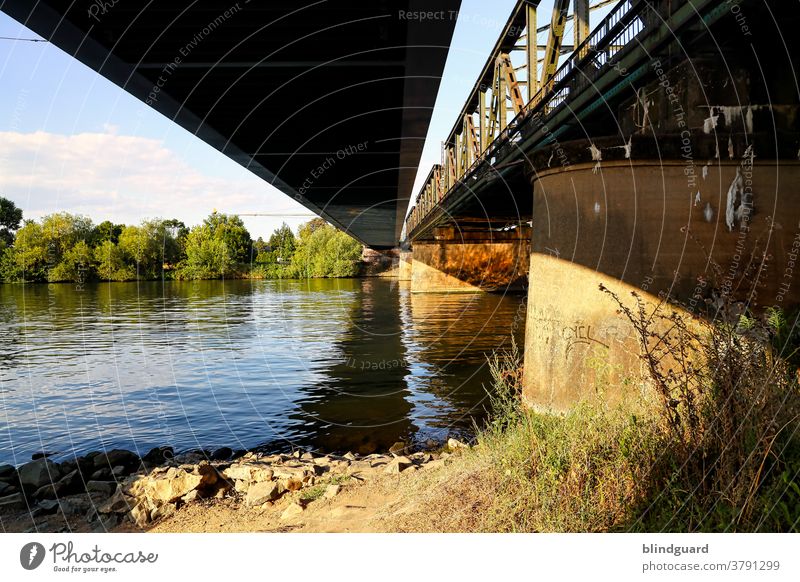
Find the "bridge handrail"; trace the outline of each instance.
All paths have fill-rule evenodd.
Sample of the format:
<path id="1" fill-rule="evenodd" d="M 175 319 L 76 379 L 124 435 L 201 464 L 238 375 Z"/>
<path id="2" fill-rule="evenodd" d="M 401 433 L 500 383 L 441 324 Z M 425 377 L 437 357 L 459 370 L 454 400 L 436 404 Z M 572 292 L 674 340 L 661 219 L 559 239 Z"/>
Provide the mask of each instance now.
<path id="1" fill-rule="evenodd" d="M 437 203 L 441 202 L 482 165 L 493 158 L 498 151 L 510 143 L 523 126 L 533 117 L 540 117 L 544 121 L 562 107 L 572 93 L 583 89 L 613 65 L 614 57 L 631 45 L 631 41 L 648 27 L 638 16 L 651 5 L 644 0 L 621 0 L 607 16 L 599 23 L 558 69 L 548 82 L 527 102 L 522 110 L 508 122 L 507 126 L 491 141 L 470 166 L 464 169 L 451 186 L 437 196 Z M 417 197 L 417 203 L 412 209 L 407 220 L 407 234 L 411 233 L 436 205 L 425 200 L 434 170 L 432 169 L 426 182 Z M 595 69 L 587 74 L 586 70 L 591 63 Z"/>

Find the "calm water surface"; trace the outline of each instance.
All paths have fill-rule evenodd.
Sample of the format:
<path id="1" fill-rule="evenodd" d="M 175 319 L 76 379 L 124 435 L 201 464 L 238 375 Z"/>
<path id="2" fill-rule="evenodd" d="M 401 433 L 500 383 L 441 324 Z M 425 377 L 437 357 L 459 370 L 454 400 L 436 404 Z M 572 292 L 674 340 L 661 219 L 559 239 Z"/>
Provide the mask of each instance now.
<path id="1" fill-rule="evenodd" d="M 512 333 L 523 335 L 522 298 L 466 294 L 411 294 L 405 283 L 376 279 L 353 280 L 152 282 L 85 285 L 82 291 L 71 285 L 0 285 L 0 463 L 22 464 L 35 452 L 81 453 L 106 447 L 121 447 L 145 452 L 154 446 L 171 445 L 178 450 L 222 447 L 285 450 L 294 447 L 340 451 L 385 448 L 401 438 L 421 441 L 466 431 L 482 417 L 489 378 L 485 355 L 509 343 Z"/>

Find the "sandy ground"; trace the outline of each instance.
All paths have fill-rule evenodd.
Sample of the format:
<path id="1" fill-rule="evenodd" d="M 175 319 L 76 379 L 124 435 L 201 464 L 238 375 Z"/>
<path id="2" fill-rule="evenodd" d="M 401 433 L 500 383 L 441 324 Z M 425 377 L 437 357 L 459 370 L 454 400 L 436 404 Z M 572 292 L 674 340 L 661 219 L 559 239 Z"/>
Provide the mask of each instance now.
<path id="1" fill-rule="evenodd" d="M 69 532 L 74 533 L 93 532 L 150 532 L 165 533 L 188 532 L 322 532 L 335 533 L 358 532 L 388 532 L 390 516 L 408 509 L 409 503 L 401 493 L 403 482 L 413 478 L 413 471 L 404 474 L 380 476 L 371 481 L 360 481 L 353 479 L 341 485 L 340 493 L 332 499 L 321 498 L 304 504 L 304 510 L 296 516 L 288 519 L 280 518 L 285 509 L 300 500 L 300 492 L 286 494 L 276 501 L 256 507 L 246 507 L 239 498 L 212 499 L 200 500 L 183 506 L 173 515 L 141 529 L 127 520 L 107 531 L 100 523 L 90 524 L 80 516 L 65 516 L 61 513 L 33 517 L 26 512 L 0 516 L 1 532 Z"/>
<path id="2" fill-rule="evenodd" d="M 332 476 L 339 485 L 338 493 L 329 498 L 320 494 L 327 491 L 330 480 L 326 478 L 319 486 L 284 492 L 277 500 L 254 506 L 246 506 L 243 495 L 230 489 L 220 498 L 197 499 L 179 506 L 175 513 L 145 526 L 138 526 L 129 519 L 119 522 L 106 519 L 87 521 L 86 515 L 91 514 L 109 498 L 94 493 L 91 498 L 86 493 L 61 498 L 60 502 L 73 509 L 66 513 L 59 510 L 46 515 L 40 510 L 30 511 L 21 506 L 12 511 L 0 512 L 0 532 L 153 532 L 162 533 L 185 532 L 323 532 L 334 533 L 357 532 L 405 532 L 403 523 L 415 523 L 415 511 L 420 513 L 419 496 L 411 491 L 423 491 L 436 482 L 447 478 L 445 468 L 454 460 L 427 461 L 418 462 L 399 473 L 384 471 L 385 464 L 354 468 L 350 466 Z"/>
<path id="3" fill-rule="evenodd" d="M 283 511 L 300 498 L 299 492 L 284 496 L 275 502 L 252 508 L 246 507 L 234 498 L 219 500 L 204 500 L 184 506 L 172 516 L 157 523 L 145 531 L 160 533 L 193 532 L 323 532 L 327 533 L 388 532 L 397 531 L 392 525 L 393 518 L 398 515 L 413 510 L 413 502 L 402 493 L 407 481 L 416 477 L 418 471 L 407 471 L 397 475 L 379 475 L 368 481 L 351 480 L 343 484 L 338 495 L 330 500 L 322 498 L 309 502 L 301 513 L 288 519 L 282 519 Z M 114 530 L 127 532 L 142 531 L 127 521 Z"/>

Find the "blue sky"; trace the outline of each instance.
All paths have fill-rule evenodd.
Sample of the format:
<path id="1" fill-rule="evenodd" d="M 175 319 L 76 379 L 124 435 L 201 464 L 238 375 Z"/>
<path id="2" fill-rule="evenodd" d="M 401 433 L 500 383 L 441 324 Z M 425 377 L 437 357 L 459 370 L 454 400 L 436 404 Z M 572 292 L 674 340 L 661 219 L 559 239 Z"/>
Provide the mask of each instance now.
<path id="1" fill-rule="evenodd" d="M 214 209 L 226 212 L 308 213 L 306 209 L 90 69 L 46 42 L 0 41 L 0 195 L 13 199 L 30 219 L 61 210 L 86 214 L 98 222 L 106 219 L 130 224 L 152 217 L 178 218 L 190 225 L 198 223 Z M 516 0 L 464 0 L 446 65 L 418 175 L 418 185 L 438 158 L 440 147 L 512 9 Z M 284 220 L 279 217 L 246 217 L 245 221 L 253 236 L 267 236 Z M 37 38 L 35 34 L 0 12 L 0 37 Z M 540 26 L 548 20 L 550 1 L 544 0 L 540 9 Z M 307 219 L 285 218 L 292 228 Z"/>

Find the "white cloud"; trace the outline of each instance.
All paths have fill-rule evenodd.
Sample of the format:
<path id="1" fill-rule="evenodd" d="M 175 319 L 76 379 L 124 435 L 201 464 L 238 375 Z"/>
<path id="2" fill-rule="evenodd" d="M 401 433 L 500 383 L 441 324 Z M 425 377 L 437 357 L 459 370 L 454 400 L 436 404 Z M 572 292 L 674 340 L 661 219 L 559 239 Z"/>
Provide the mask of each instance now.
<path id="1" fill-rule="evenodd" d="M 0 195 L 10 199 L 22 208 L 26 218 L 37 218 L 53 212 L 62 211 L 86 214 L 97 222 L 107 219 L 129 224 L 152 217 L 177 218 L 191 225 L 199 222 L 214 209 L 227 213 L 248 212 L 292 213 L 307 212 L 303 207 L 244 169 L 235 168 L 230 179 L 207 175 L 169 149 L 159 140 L 145 137 L 117 135 L 115 127 L 108 126 L 105 133 L 84 133 L 64 135 L 39 131 L 32 133 L 0 132 Z M 244 219 L 254 236 L 267 235 L 282 222 L 281 218 Z M 286 220 L 294 226 L 303 219 Z"/>

